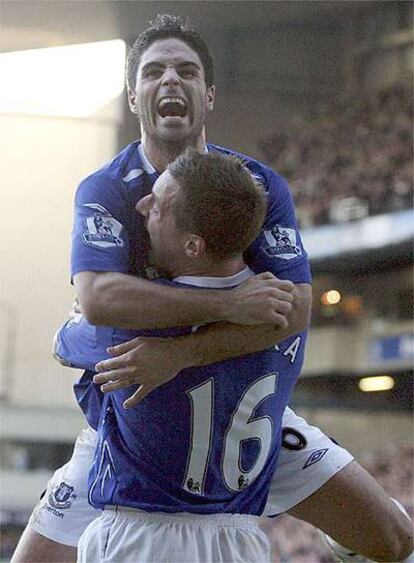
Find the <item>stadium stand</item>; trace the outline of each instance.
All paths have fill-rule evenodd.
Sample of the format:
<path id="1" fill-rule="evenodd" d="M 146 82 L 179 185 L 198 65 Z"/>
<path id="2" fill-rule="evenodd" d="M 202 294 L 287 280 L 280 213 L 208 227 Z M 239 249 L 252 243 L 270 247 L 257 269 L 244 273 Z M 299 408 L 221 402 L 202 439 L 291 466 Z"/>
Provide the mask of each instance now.
<path id="1" fill-rule="evenodd" d="M 259 147 L 263 156 L 271 166 L 288 179 L 293 193 L 301 227 L 306 228 L 328 223 L 337 223 L 383 213 L 397 211 L 411 207 L 413 202 L 412 157 L 413 150 L 412 135 L 413 113 L 410 82 L 401 82 L 364 98 L 355 98 L 322 107 L 309 121 L 291 123 L 288 130 L 282 130 L 262 140 Z"/>

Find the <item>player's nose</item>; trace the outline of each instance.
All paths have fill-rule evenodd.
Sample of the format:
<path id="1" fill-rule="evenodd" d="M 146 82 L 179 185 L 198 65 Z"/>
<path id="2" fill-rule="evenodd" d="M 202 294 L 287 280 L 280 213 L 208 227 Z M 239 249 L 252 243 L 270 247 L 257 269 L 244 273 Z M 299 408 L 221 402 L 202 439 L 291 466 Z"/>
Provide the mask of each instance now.
<path id="1" fill-rule="evenodd" d="M 164 72 L 162 79 L 162 84 L 165 85 L 175 85 L 179 84 L 179 76 L 175 68 L 173 67 L 167 67 Z"/>

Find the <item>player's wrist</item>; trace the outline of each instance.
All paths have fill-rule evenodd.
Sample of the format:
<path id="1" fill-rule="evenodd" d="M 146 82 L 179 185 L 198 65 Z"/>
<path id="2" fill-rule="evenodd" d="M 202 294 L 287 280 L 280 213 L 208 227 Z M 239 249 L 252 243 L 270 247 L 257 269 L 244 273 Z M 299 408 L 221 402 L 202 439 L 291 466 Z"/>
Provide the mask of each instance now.
<path id="1" fill-rule="evenodd" d="M 214 318 L 215 322 L 225 321 L 226 322 L 236 322 L 237 314 L 238 309 L 235 297 L 233 294 L 233 290 L 229 290 L 225 291 L 221 290 L 222 291 L 216 291 L 216 300 L 215 305 Z"/>
<path id="2" fill-rule="evenodd" d="M 206 291 L 204 290 L 199 293 L 197 302 L 194 299 L 194 291 L 190 294 L 191 300 L 190 305 L 194 311 L 196 307 L 198 314 L 195 316 L 199 319 L 193 322 L 195 324 L 201 324 L 224 321 L 231 322 L 233 317 L 235 316 L 236 305 L 231 302 L 236 300 L 234 296 L 230 296 L 233 290 L 218 290 Z"/>
<path id="3" fill-rule="evenodd" d="M 196 333 L 189 335 L 185 336 L 174 339 L 176 344 L 178 344 L 179 352 L 177 356 L 179 363 L 179 369 L 181 370 L 200 365 L 202 364 L 202 357 L 201 350 L 199 344 L 199 339 Z"/>

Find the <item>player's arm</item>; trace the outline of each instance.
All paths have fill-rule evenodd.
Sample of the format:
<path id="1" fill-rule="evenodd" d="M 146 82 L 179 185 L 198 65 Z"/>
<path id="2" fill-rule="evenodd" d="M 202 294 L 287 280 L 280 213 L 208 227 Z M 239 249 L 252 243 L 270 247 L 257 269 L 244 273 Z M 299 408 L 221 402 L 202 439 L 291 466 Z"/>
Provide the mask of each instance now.
<path id="1" fill-rule="evenodd" d="M 259 324 L 268 323 L 283 327 L 287 326 L 286 315 L 291 309 L 293 285 L 268 274 L 250 280 L 237 289 L 229 292 L 186 290 L 164 287 L 128 274 L 130 265 L 130 244 L 135 232 L 127 232 L 137 228 L 137 215 L 124 185 L 106 177 L 105 173 L 98 173 L 82 182 L 76 193 L 74 224 L 72 235 L 72 277 L 83 313 L 90 323 L 96 325 L 138 329 L 193 325 L 217 321 L 227 321 L 244 324 Z"/>
<path id="2" fill-rule="evenodd" d="M 97 272 L 85 271 L 74 275 L 74 284 L 82 308 L 82 312 L 91 324 L 124 328 L 162 328 L 174 326 L 187 326 L 219 321 L 226 321 L 245 325 L 262 324 L 266 323 L 286 328 L 288 324 L 287 317 L 291 309 L 294 298 L 294 286 L 291 282 L 280 280 L 268 273 L 254 277 L 238 287 L 229 291 L 181 289 L 158 284 L 122 273 L 112 272 Z"/>
<path id="3" fill-rule="evenodd" d="M 308 328 L 310 317 L 312 294 L 310 284 L 294 284 L 294 299 L 291 310 L 287 316 L 288 325 L 283 328 L 272 325 L 243 326 L 227 323 L 217 323 L 200 329 L 186 340 L 182 339 L 183 354 L 189 365 L 196 365 L 200 366 L 238 356 L 255 352 L 266 349 L 278 344 L 290 336 Z"/>
<path id="4" fill-rule="evenodd" d="M 94 378 L 94 382 L 101 385 L 102 392 L 109 392 L 121 389 L 134 384 L 140 384 L 140 388 L 123 404 L 127 408 L 131 408 L 152 391 L 173 378 L 186 367 L 200 366 L 259 351 L 268 348 L 305 329 L 308 325 L 311 296 L 310 284 L 296 284 L 295 289 L 296 297 L 289 318 L 289 328 L 282 329 L 269 325 L 249 327 L 225 323 L 218 323 L 203 327 L 193 334 L 176 338 L 136 338 L 124 344 L 108 349 L 109 353 L 115 357 L 102 361 L 95 367 L 99 373 Z"/>

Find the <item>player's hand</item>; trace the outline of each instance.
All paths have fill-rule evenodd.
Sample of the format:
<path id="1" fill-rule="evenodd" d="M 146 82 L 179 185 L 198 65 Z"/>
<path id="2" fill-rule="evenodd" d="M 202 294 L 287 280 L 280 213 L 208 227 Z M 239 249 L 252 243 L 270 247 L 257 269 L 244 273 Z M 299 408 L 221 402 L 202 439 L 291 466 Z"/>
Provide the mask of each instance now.
<path id="1" fill-rule="evenodd" d="M 71 367 L 65 360 L 58 355 L 58 335 L 59 331 L 57 331 L 54 336 L 53 340 L 52 349 L 52 355 L 55 360 L 60 364 L 65 367 Z"/>
<path id="2" fill-rule="evenodd" d="M 123 403 L 126 409 L 131 408 L 141 401 L 153 390 L 174 378 L 180 371 L 188 366 L 187 359 L 184 354 L 183 347 L 179 345 L 180 338 L 152 338 L 138 337 L 128 342 L 106 349 L 112 358 L 100 362 L 94 367 L 98 373 L 93 377 L 94 383 L 101 385 L 100 390 L 105 393 L 122 389 L 134 384 L 139 384 L 140 388 Z"/>
<path id="3" fill-rule="evenodd" d="M 60 329 L 55 333 L 53 340 L 52 349 L 52 355 L 55 360 L 60 364 L 65 367 L 74 367 L 60 356 L 59 357 L 58 351 L 58 347 L 59 341 L 58 336 Z M 73 321 L 77 322 L 82 314 L 81 306 L 79 300 L 77 296 L 75 296 L 72 304 L 72 308 L 69 312 L 68 321 Z"/>
<path id="4" fill-rule="evenodd" d="M 295 285 L 290 281 L 279 279 L 269 272 L 265 272 L 251 278 L 234 289 L 228 292 L 231 294 L 228 305 L 230 310 L 228 317 L 228 321 L 238 324 L 247 325 L 265 324 L 272 325 L 285 329 L 289 326 L 288 316 L 292 309 Z"/>
<path id="5" fill-rule="evenodd" d="M 78 317 L 82 312 L 81 306 L 79 300 L 77 296 L 75 296 L 72 304 L 72 308 L 69 312 L 69 319 L 72 320 Z"/>

